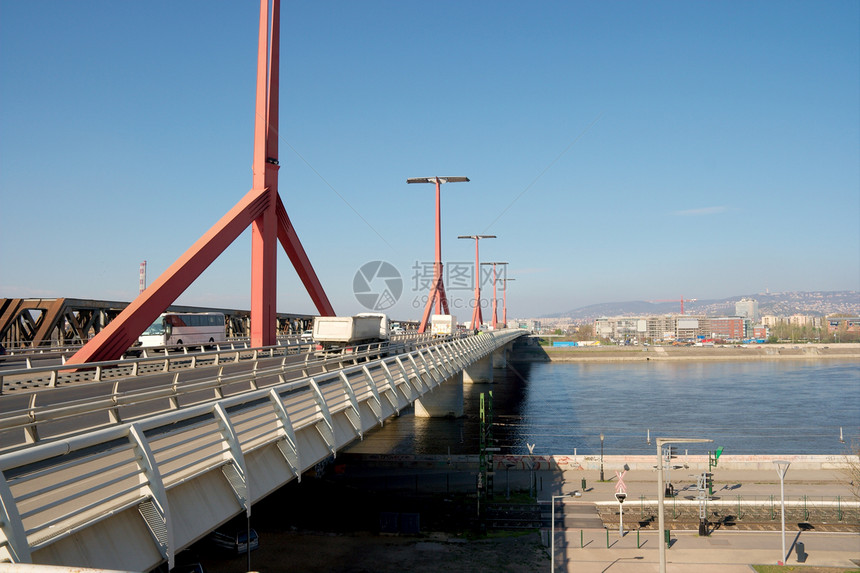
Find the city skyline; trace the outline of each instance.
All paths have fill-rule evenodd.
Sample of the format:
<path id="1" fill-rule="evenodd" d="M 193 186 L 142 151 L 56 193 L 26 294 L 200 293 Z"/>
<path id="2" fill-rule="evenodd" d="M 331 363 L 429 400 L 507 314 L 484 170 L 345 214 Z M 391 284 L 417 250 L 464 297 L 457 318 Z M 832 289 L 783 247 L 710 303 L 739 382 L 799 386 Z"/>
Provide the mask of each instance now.
<path id="1" fill-rule="evenodd" d="M 412 267 L 433 257 L 433 197 L 428 186 L 406 186 L 407 177 L 457 174 L 472 181 L 442 190 L 442 259 L 453 264 L 473 261 L 472 246 L 457 235 L 491 232 L 499 237 L 481 245 L 481 259 L 509 261 L 508 316 L 538 316 L 611 300 L 708 299 L 766 291 L 857 291 L 860 287 L 860 41 L 858 4 L 838 1 L 821 5 L 794 2 L 606 4 L 580 2 L 540 5 L 439 2 L 432 5 L 296 3 L 283 6 L 280 185 L 283 202 L 338 314 L 365 311 L 354 292 L 354 276 L 368 261 L 387 261 L 401 273 L 404 289 L 390 313 L 405 318 L 421 314 L 414 302 L 427 292 L 411 288 Z M 45 9 L 37 5 L 0 1 L 0 278 L 0 296 L 131 300 L 137 293 L 138 263 L 147 260 L 150 283 L 223 215 L 251 186 L 251 167 L 257 9 L 253 4 L 224 4 L 213 10 L 161 2 L 139 5 L 87 1 Z M 246 232 L 177 300 L 177 304 L 245 308 L 250 300 L 250 232 Z M 278 254 L 278 311 L 316 313 L 286 256 Z M 450 26 L 415 25 L 444 21 Z"/>
<path id="2" fill-rule="evenodd" d="M 853 291 L 831 291 L 827 292 L 773 292 L 740 294 L 714 299 L 686 301 L 686 315 L 723 316 L 737 316 L 737 303 L 745 299 L 755 302 L 758 317 L 765 315 L 788 317 L 797 315 L 824 316 L 838 314 L 860 316 L 860 293 Z M 535 318 L 558 320 L 574 319 L 579 320 L 589 320 L 602 316 L 669 315 L 681 316 L 679 301 L 653 301 L 631 300 L 596 304 L 542 316 Z"/>

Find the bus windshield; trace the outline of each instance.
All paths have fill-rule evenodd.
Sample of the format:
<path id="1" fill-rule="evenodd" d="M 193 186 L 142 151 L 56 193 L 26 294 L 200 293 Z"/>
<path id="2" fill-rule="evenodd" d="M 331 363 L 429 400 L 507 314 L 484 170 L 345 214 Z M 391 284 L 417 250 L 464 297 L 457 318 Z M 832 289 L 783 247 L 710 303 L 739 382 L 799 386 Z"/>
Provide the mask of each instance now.
<path id="1" fill-rule="evenodd" d="M 163 317 L 160 316 L 157 320 L 142 333 L 142 335 L 164 335 L 165 331 L 163 320 Z"/>

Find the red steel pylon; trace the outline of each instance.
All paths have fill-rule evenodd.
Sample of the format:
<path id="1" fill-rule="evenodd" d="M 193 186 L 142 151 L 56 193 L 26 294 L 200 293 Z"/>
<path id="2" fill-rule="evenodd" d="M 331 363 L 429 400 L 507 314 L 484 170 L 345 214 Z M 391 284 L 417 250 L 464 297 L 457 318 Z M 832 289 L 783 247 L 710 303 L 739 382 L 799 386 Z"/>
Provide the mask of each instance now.
<path id="1" fill-rule="evenodd" d="M 69 359 L 69 365 L 118 359 L 139 336 L 248 226 L 252 226 L 251 314 L 251 346 L 263 346 L 276 344 L 276 241 L 281 243 L 320 314 L 326 316 L 334 315 L 333 309 L 290 221 L 278 192 L 278 124 L 280 0 L 272 0 L 271 19 L 268 0 L 261 0 L 253 170 L 253 187 L 239 202 L 199 239 L 155 281 L 85 346 Z"/>
<path id="2" fill-rule="evenodd" d="M 507 328 L 507 324 L 506 301 L 507 283 L 511 281 L 515 281 L 517 279 L 507 278 L 503 278 L 502 281 L 504 289 L 503 290 L 503 313 L 502 324 L 503 322 L 502 328 Z"/>
<path id="3" fill-rule="evenodd" d="M 496 238 L 496 235 L 470 235 L 466 236 L 458 236 L 458 239 L 475 239 L 475 279 L 474 302 L 471 324 L 472 330 L 480 329 L 482 323 L 481 298 L 480 290 L 481 276 L 481 265 L 479 259 L 479 240 L 485 238 Z"/>
<path id="4" fill-rule="evenodd" d="M 424 333 L 435 305 L 435 314 L 450 314 L 443 281 L 443 266 L 441 260 L 441 230 L 440 187 L 442 183 L 457 182 L 469 182 L 468 177 L 430 177 L 408 178 L 406 183 L 435 183 L 436 187 L 435 218 L 435 249 L 434 278 L 418 331 L 420 333 Z"/>
<path id="5" fill-rule="evenodd" d="M 493 330 L 497 330 L 498 321 L 497 302 L 497 290 L 496 286 L 497 280 L 497 276 L 496 265 L 507 265 L 507 262 L 487 262 L 481 264 L 486 265 L 492 265 L 493 269 L 493 276 L 492 280 L 493 286 L 492 314 L 491 327 Z"/>

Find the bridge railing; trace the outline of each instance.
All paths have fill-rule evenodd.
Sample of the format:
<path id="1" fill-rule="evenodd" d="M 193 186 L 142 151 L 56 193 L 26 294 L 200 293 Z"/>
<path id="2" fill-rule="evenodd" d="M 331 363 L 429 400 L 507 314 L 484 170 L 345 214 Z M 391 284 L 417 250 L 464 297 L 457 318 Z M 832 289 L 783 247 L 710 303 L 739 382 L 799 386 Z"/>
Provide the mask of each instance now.
<path id="1" fill-rule="evenodd" d="M 248 510 L 255 499 L 248 487 L 247 454 L 275 443 L 295 476 L 321 460 L 304 453 L 295 434 L 308 430 L 321 435 L 330 454 L 382 421 L 383 399 L 389 416 L 445 380 L 458 369 L 486 355 L 516 337 L 517 333 L 501 333 L 451 340 L 443 344 L 311 376 L 138 420 L 0 455 L 0 561 L 30 562 L 34 551 L 133 507 L 138 509 L 162 555 L 172 567 L 177 548 L 166 491 L 220 467 L 241 505 Z M 334 419 L 346 417 L 355 432 L 349 437 L 336 433 Z"/>
<path id="2" fill-rule="evenodd" d="M 121 360 L 127 361 L 141 356 L 145 358 L 173 355 L 177 353 L 185 354 L 206 352 L 208 348 L 214 348 L 216 352 L 253 349 L 249 337 L 230 337 L 224 342 L 182 345 L 135 347 L 130 348 Z M 37 367 L 36 362 L 49 359 L 54 360 L 60 360 L 62 364 L 84 346 L 80 344 L 57 346 L 38 346 L 34 347 L 13 345 L 5 348 L 6 354 L 0 356 L 0 360 L 8 364 L 13 363 L 27 369 Z M 420 342 L 431 338 L 429 334 L 421 334 L 414 331 L 390 336 L 392 342 Z M 290 346 L 302 344 L 307 345 L 308 341 L 297 334 L 277 336 L 277 346 Z"/>
<path id="3" fill-rule="evenodd" d="M 265 347 L 251 347 L 245 343 L 235 342 L 200 346 L 200 351 L 194 351 L 195 346 L 171 347 L 153 347 L 141 349 L 141 357 L 124 357 L 119 360 L 89 363 L 85 366 L 76 365 L 74 369 L 64 364 L 45 366 L 33 366 L 28 357 L 20 368 L 0 370 L 0 395 L 46 388 L 54 388 L 73 383 L 95 382 L 122 377 L 130 377 L 149 374 L 155 371 L 167 372 L 171 370 L 215 365 L 243 360 L 257 360 L 309 353 L 315 351 L 315 343 L 297 341 Z M 401 349 L 412 349 L 439 342 L 425 335 L 400 335 L 381 345 Z M 209 345 L 215 350 L 205 350 Z"/>
<path id="4" fill-rule="evenodd" d="M 143 358 L 132 361 L 114 361 L 91 364 L 91 369 L 81 373 L 63 373 L 61 366 L 25 371 L 35 378 L 34 385 L 47 385 L 50 390 L 19 395 L 21 404 L 3 408 L 0 418 L 0 451 L 114 424 L 130 421 L 146 416 L 220 398 L 241 391 L 252 390 L 307 376 L 314 372 L 323 372 L 375 358 L 384 353 L 398 353 L 447 341 L 427 339 L 359 345 L 350 353 L 319 357 L 305 344 L 299 357 L 296 348 L 280 346 L 253 349 L 166 356 L 158 359 Z M 24 373 L 9 371 L 4 377 L 14 380 Z M 85 383 L 88 387 L 82 398 L 79 390 Z"/>

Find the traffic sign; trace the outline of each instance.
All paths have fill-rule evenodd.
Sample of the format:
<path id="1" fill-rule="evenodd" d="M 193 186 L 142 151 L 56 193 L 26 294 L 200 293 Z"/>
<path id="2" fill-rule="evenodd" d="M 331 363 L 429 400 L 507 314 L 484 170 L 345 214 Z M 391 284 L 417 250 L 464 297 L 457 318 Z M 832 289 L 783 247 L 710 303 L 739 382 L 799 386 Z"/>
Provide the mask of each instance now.
<path id="1" fill-rule="evenodd" d="M 624 494 L 626 497 L 627 490 L 626 485 L 623 480 L 624 475 L 627 473 L 627 470 L 621 471 L 620 472 L 616 470 L 615 473 L 618 479 L 618 481 L 615 488 L 616 496 L 619 494 Z"/>

